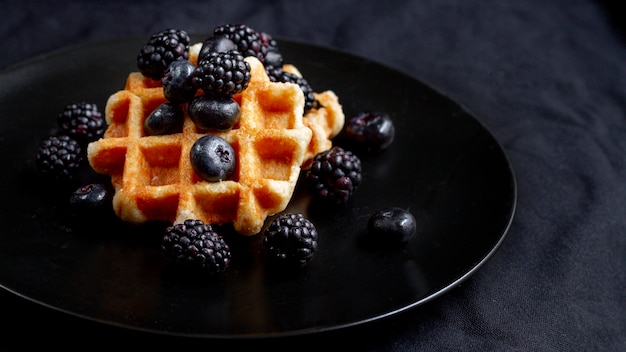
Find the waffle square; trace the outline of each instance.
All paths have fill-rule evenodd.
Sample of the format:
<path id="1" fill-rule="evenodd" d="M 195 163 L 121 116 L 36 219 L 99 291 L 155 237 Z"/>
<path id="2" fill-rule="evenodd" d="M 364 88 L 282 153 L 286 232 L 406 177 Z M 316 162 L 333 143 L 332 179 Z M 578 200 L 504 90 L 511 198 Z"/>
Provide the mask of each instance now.
<path id="1" fill-rule="evenodd" d="M 326 116 L 340 114 L 336 112 L 312 119 L 305 124 L 303 115 L 304 95 L 296 84 L 270 82 L 261 63 L 253 57 L 245 58 L 251 67 L 251 80 L 246 90 L 232 97 L 240 103 L 241 111 L 240 122 L 230 130 L 210 133 L 222 137 L 232 145 L 237 155 L 237 166 L 232 179 L 216 182 L 206 182 L 193 172 L 189 155 L 190 149 L 195 141 L 207 133 L 199 131 L 186 112 L 183 133 L 159 136 L 146 136 L 143 129 L 144 121 L 155 108 L 166 101 L 160 83 L 147 78 L 137 72 L 129 73 L 125 89 L 112 94 L 106 104 L 105 115 L 109 126 L 103 138 L 88 145 L 88 157 L 91 167 L 97 172 L 110 175 L 115 191 L 112 208 L 122 220 L 132 223 L 142 223 L 148 221 L 167 221 L 179 223 L 187 219 L 197 219 L 209 224 L 232 223 L 236 231 L 247 236 L 260 232 L 267 217 L 285 209 L 291 198 L 302 167 L 321 148 L 328 148 L 327 138 L 333 133 Z M 338 101 L 334 108 L 342 111 Z"/>

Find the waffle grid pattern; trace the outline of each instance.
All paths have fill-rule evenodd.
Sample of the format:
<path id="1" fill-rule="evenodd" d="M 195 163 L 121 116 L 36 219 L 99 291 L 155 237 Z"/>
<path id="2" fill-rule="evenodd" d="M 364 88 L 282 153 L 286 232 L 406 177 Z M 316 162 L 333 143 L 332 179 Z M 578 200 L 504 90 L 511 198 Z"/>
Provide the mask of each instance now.
<path id="1" fill-rule="evenodd" d="M 313 131 L 303 123 L 304 96 L 297 85 L 270 82 L 261 63 L 253 58 L 246 58 L 251 66 L 251 81 L 247 89 L 234 97 L 242 105 L 240 123 L 228 131 L 211 133 L 222 137 L 232 145 L 237 155 L 237 166 L 232 179 L 218 182 L 207 182 L 196 176 L 190 163 L 189 152 L 194 142 L 205 134 L 197 130 L 191 119 L 186 115 L 182 133 L 162 136 L 146 136 L 143 127 L 145 119 L 157 106 L 166 101 L 161 86 L 137 73 L 130 73 L 125 89 L 112 95 L 107 102 L 106 116 L 109 126 L 103 138 L 89 145 L 88 152 L 90 163 L 95 171 L 110 175 L 116 191 L 113 201 L 114 210 L 121 219 L 133 223 L 140 223 L 153 220 L 180 223 L 187 219 L 198 219 L 210 224 L 232 223 L 237 232 L 247 235 L 257 234 L 261 229 L 266 218 L 285 209 L 290 199 L 311 144 Z"/>

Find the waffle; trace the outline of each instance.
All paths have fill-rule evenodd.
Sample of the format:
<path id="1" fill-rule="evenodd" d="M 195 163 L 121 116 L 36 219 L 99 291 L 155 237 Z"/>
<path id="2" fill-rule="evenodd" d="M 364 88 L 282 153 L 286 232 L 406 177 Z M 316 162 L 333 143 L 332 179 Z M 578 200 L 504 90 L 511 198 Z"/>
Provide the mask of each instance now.
<path id="1" fill-rule="evenodd" d="M 188 153 L 194 142 L 204 134 L 197 130 L 192 120 L 186 115 L 182 133 L 158 136 L 146 136 L 143 127 L 145 119 L 157 106 L 166 101 L 160 84 L 136 72 L 129 74 L 125 89 L 111 95 L 106 104 L 105 115 L 109 126 L 103 138 L 88 145 L 88 157 L 91 167 L 97 172 L 110 175 L 115 191 L 112 208 L 122 220 L 132 223 L 142 223 L 148 221 L 165 221 L 180 223 L 187 219 L 198 219 L 210 224 L 232 223 L 235 230 L 245 236 L 259 233 L 267 217 L 285 209 L 292 195 L 313 135 L 312 129 L 303 124 L 304 95 L 296 84 L 270 82 L 261 63 L 257 59 L 250 57 L 245 59 L 251 65 L 251 80 L 247 89 L 233 97 L 241 106 L 241 121 L 229 131 L 212 133 L 223 138 L 231 144 L 237 154 L 237 166 L 232 179 L 216 182 L 206 182 L 194 173 Z"/>
<path id="2" fill-rule="evenodd" d="M 320 152 L 330 149 L 332 145 L 332 139 L 342 130 L 345 120 L 345 116 L 336 94 L 330 90 L 317 93 L 314 91 L 314 96 L 320 104 L 321 108 L 310 109 L 304 116 L 303 123 L 312 130 L 313 135 L 305 155 L 305 160 L 302 166 L 306 169 L 310 167 L 313 157 Z M 285 64 L 282 69 L 302 77 L 301 72 L 293 65 L 289 64 Z"/>
<path id="3" fill-rule="evenodd" d="M 319 103 L 321 107 L 309 110 L 304 116 L 303 121 L 304 125 L 310 128 L 313 133 L 310 143 L 306 151 L 304 161 L 302 167 L 306 169 L 310 166 L 312 160 L 315 155 L 323 151 L 330 149 L 332 145 L 332 140 L 343 128 L 345 121 L 345 116 L 342 107 L 336 94 L 330 90 L 319 92 L 314 92 L 314 96 Z M 198 56 L 203 43 L 198 43 L 191 46 L 189 50 L 189 61 L 196 65 Z M 297 67 L 291 64 L 285 64 L 282 69 L 303 78 L 303 76 Z"/>

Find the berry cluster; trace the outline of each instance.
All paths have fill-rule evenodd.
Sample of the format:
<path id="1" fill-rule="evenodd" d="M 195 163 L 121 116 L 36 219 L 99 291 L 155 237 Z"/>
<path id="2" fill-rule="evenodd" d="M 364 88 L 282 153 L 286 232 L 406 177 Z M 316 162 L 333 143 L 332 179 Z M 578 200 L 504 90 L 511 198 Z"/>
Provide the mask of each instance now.
<path id="1" fill-rule="evenodd" d="M 106 128 L 106 123 L 96 104 L 85 102 L 80 102 L 67 105 L 57 117 L 58 128 L 56 132 L 49 135 L 41 141 L 37 150 L 36 159 L 37 166 L 40 173 L 50 179 L 65 183 L 74 180 L 78 171 L 85 159 L 85 152 L 88 143 L 102 137 Z"/>
<path id="2" fill-rule="evenodd" d="M 188 61 L 190 38 L 184 30 L 170 28 L 153 34 L 141 48 L 137 58 L 137 66 L 143 75 L 152 79 L 161 81 L 167 102 L 162 107 L 158 107 L 146 120 L 144 128 L 148 135 L 157 135 L 177 133 L 182 130 L 183 104 L 187 103 L 188 113 L 199 130 L 226 130 L 236 125 L 240 117 L 239 107 L 234 105 L 231 97 L 247 88 L 250 78 L 250 68 L 244 57 L 253 56 L 265 65 L 268 75 L 272 81 L 297 83 L 305 95 L 305 114 L 311 109 L 320 107 L 309 84 L 304 78 L 282 70 L 284 61 L 276 41 L 266 32 L 258 32 L 245 24 L 224 24 L 214 28 L 212 34 L 203 41 L 198 57 L 197 67 Z"/>
<path id="3" fill-rule="evenodd" d="M 64 186 L 76 187 L 79 172 L 86 160 L 87 145 L 103 136 L 107 126 L 106 122 L 96 104 L 83 101 L 67 105 L 57 117 L 58 127 L 56 132 L 49 135 L 41 141 L 38 147 L 35 159 L 39 173 L 47 178 Z M 69 195 L 69 205 L 80 211 L 108 208 L 112 195 L 112 190 L 107 186 L 101 183 L 90 183 L 92 184 L 80 185 Z"/>

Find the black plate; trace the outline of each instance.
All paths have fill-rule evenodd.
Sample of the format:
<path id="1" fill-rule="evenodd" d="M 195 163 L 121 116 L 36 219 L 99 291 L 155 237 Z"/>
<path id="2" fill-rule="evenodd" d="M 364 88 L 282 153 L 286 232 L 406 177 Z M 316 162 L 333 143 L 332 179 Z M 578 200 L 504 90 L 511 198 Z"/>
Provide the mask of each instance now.
<path id="1" fill-rule="evenodd" d="M 331 211 L 310 206 L 310 197 L 299 189 L 287 211 L 302 211 L 315 223 L 320 236 L 318 253 L 304 270 L 288 272 L 267 265 L 259 235 L 250 237 L 235 236 L 230 239 L 234 257 L 231 268 L 215 278 L 182 277 L 168 267 L 159 252 L 160 233 L 155 226 L 131 226 L 112 217 L 105 223 L 79 223 L 66 206 L 66 193 L 39 180 L 34 162 L 38 142 L 54 130 L 58 113 L 69 103 L 84 100 L 97 103 L 103 111 L 108 95 L 122 88 L 128 73 L 136 70 L 135 54 L 146 38 L 130 38 L 63 50 L 15 66 L 0 76 L 1 158 L 2 225 L 0 236 L 0 286 L 25 298 L 60 311 L 102 323 L 156 333 L 209 337 L 257 337 L 293 335 L 341 328 L 376 320 L 420 305 L 447 292 L 476 272 L 501 244 L 513 218 L 516 201 L 516 185 L 512 168 L 500 145 L 476 118 L 461 106 L 421 82 L 372 61 L 325 48 L 291 41 L 280 41 L 280 47 L 287 62 L 295 64 L 316 91 L 331 89 L 337 92 L 347 117 L 371 109 L 391 113 L 398 131 L 391 149 L 377 154 L 358 153 L 363 162 L 364 180 L 346 209 Z M 363 241 L 367 220 L 377 209 L 393 205 L 410 210 L 418 221 L 418 236 L 404 248 L 379 249 Z"/>

